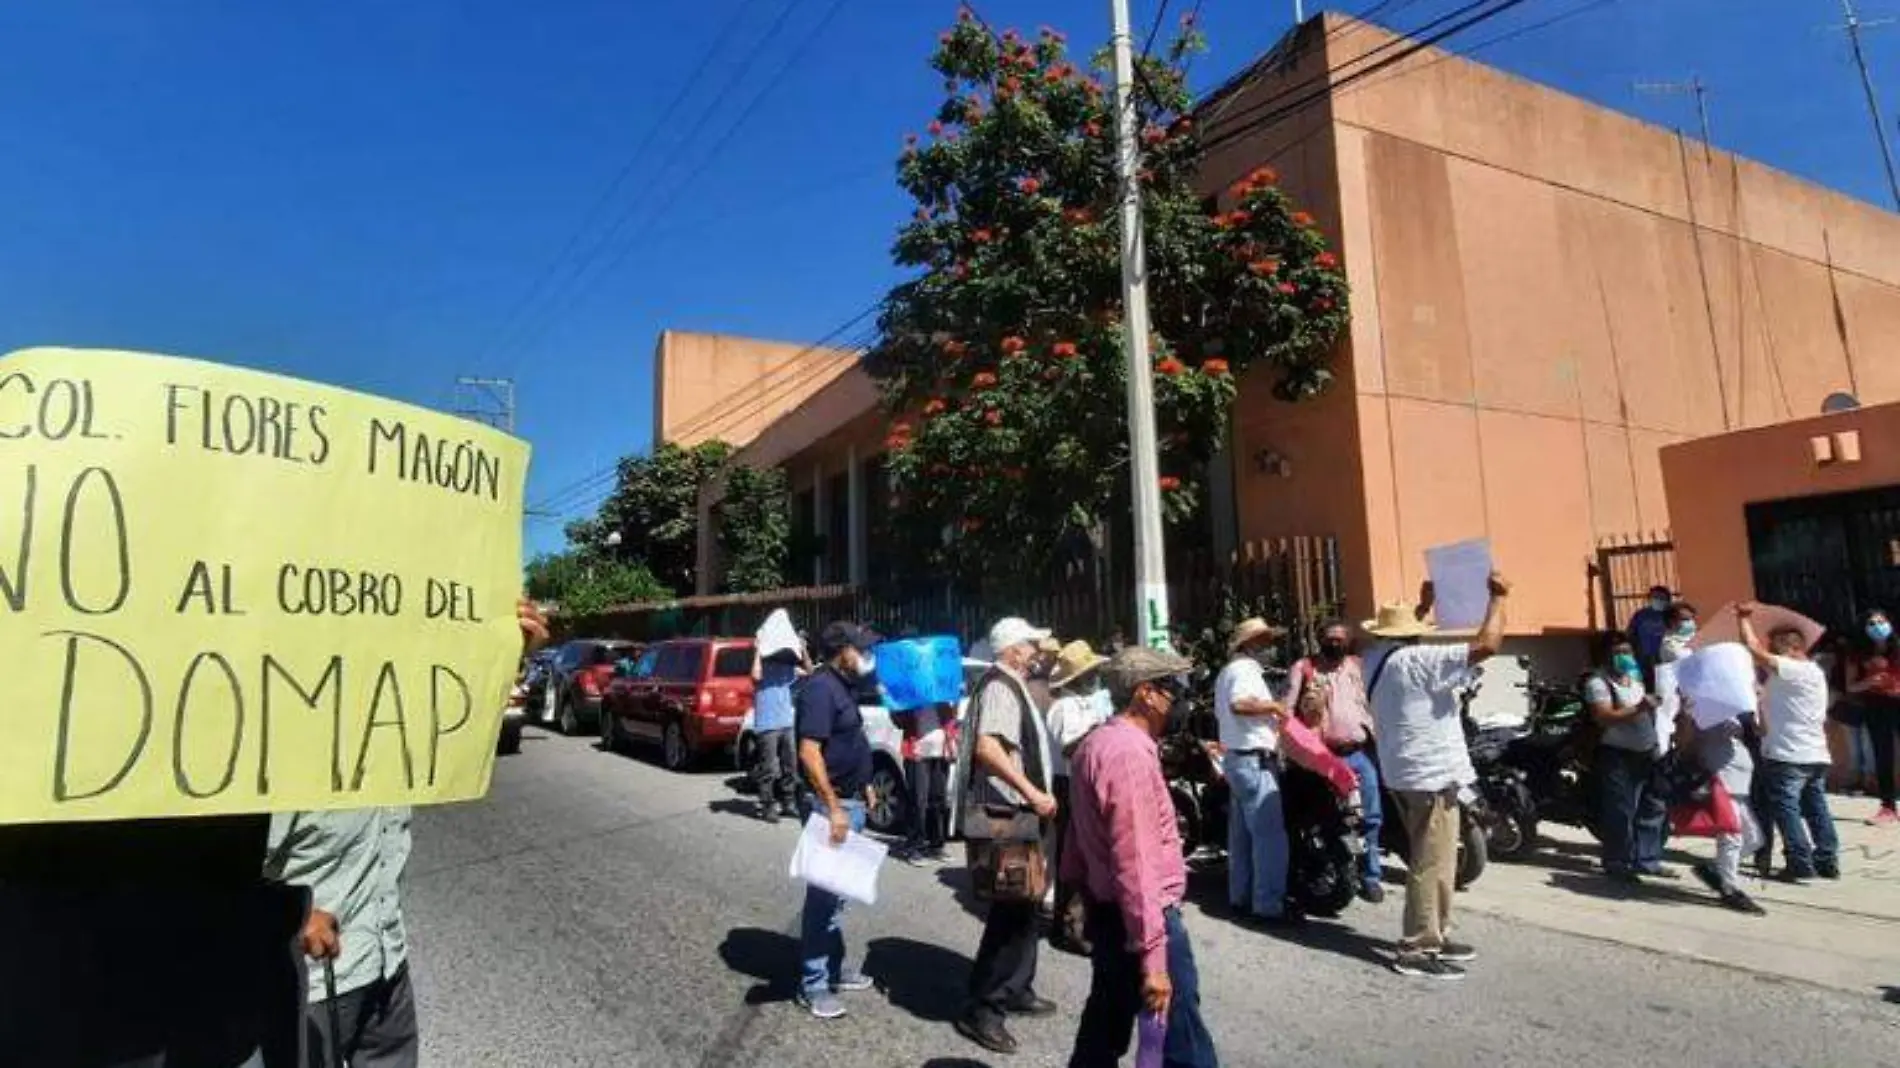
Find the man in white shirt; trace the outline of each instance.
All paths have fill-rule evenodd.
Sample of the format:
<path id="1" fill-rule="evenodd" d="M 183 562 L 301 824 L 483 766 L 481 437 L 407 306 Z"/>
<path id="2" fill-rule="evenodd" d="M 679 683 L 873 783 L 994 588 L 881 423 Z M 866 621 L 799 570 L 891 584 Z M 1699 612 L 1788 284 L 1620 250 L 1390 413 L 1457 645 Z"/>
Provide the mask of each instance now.
<path id="1" fill-rule="evenodd" d="M 1474 666 L 1497 654 L 1502 642 L 1502 604 L 1511 587 L 1499 574 L 1490 576 L 1490 600 L 1483 623 L 1472 643 L 1421 643 L 1423 637 L 1443 637 L 1427 619 L 1435 594 L 1429 581 L 1422 587 L 1420 605 L 1388 604 L 1361 626 L 1380 643 L 1365 655 L 1364 671 L 1374 717 L 1381 776 L 1394 799 L 1410 843 L 1402 937 L 1393 968 L 1402 975 L 1447 980 L 1463 979 L 1461 963 L 1476 959 L 1473 948 L 1449 941 L 1460 828 L 1459 791 L 1476 779 L 1463 733 L 1458 691 Z"/>
<path id="2" fill-rule="evenodd" d="M 1223 752 L 1223 770 L 1230 788 L 1228 851 L 1229 903 L 1237 913 L 1274 926 L 1294 921 L 1286 905 L 1286 888 L 1289 853 L 1279 781 L 1278 722 L 1287 714 L 1283 693 L 1275 695 L 1266 677 L 1265 664 L 1286 632 L 1256 617 L 1238 623 L 1230 642 L 1230 660 L 1215 679 L 1215 710 Z"/>
<path id="3" fill-rule="evenodd" d="M 1765 696 L 1758 719 L 1764 734 L 1761 746 L 1766 795 L 1771 816 L 1784 841 L 1784 880 L 1798 882 L 1818 875 L 1827 879 L 1839 879 L 1839 843 L 1826 798 L 1826 781 L 1832 758 L 1824 731 L 1829 698 L 1826 674 L 1808 655 L 1806 638 L 1796 626 L 1777 627 L 1764 644 L 1753 626 L 1754 604 L 1736 606 L 1740 632 L 1758 667 L 1767 673 Z"/>

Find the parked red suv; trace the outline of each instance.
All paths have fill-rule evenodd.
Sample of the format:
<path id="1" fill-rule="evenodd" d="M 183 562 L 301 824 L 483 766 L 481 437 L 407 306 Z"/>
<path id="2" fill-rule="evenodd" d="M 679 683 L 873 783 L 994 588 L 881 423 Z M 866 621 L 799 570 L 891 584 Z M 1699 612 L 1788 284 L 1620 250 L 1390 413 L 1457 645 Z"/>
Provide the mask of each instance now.
<path id="1" fill-rule="evenodd" d="M 684 770 L 701 757 L 716 752 L 730 752 L 753 701 L 754 641 L 750 638 L 688 638 L 663 641 L 648 648 L 634 667 L 617 672 L 602 698 L 601 739 L 608 750 L 619 750 L 629 741 L 659 744 L 664 766 L 671 770 Z"/>

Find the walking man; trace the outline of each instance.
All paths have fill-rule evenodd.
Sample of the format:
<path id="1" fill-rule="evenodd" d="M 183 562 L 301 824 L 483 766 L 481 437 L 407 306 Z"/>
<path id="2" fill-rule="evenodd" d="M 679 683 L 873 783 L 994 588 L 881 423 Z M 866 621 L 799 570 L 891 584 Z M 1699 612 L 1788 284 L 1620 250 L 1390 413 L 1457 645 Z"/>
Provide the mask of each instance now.
<path id="1" fill-rule="evenodd" d="M 1064 856 L 1065 873 L 1083 887 L 1092 960 L 1091 986 L 1069 1063 L 1070 1068 L 1113 1068 L 1128 1051 L 1139 1014 L 1160 1016 L 1166 1024 L 1162 1063 L 1169 1068 L 1218 1068 L 1215 1046 L 1200 1013 L 1197 967 L 1179 908 L 1187 881 L 1172 803 L 1160 768 L 1156 741 L 1165 731 L 1184 690 L 1183 676 L 1193 665 L 1184 658 L 1138 646 L 1117 653 L 1102 670 L 1118 713 L 1088 736 L 1075 752 L 1071 785 L 1071 840 Z"/>
<path id="2" fill-rule="evenodd" d="M 1502 607 L 1511 585 L 1497 573 L 1489 579 L 1490 601 L 1482 624 L 1472 643 L 1421 642 L 1437 630 L 1427 619 L 1435 596 L 1429 581 L 1422 587 L 1419 605 L 1387 604 L 1362 627 L 1380 643 L 1366 655 L 1367 688 L 1379 747 L 1380 772 L 1393 795 L 1410 843 L 1402 936 L 1393 969 L 1402 975 L 1448 980 L 1463 979 L 1462 963 L 1476 959 L 1473 948 L 1449 940 L 1460 827 L 1459 792 L 1476 780 L 1463 734 L 1458 688 L 1468 680 L 1470 668 L 1495 656 L 1502 644 Z"/>
<path id="3" fill-rule="evenodd" d="M 1384 901 L 1379 841 L 1382 824 L 1381 787 L 1372 753 L 1372 719 L 1367 703 L 1361 658 L 1351 654 L 1351 632 L 1343 621 L 1329 620 L 1320 627 L 1318 654 L 1297 661 L 1291 672 L 1288 704 L 1303 722 L 1318 731 L 1330 750 L 1342 758 L 1358 778 L 1364 839 L 1371 844 L 1365 851 L 1360 896 L 1370 904 Z"/>
<path id="4" fill-rule="evenodd" d="M 825 662 L 796 694 L 796 719 L 799 759 L 810 790 L 803 795 L 808 815 L 822 815 L 828 822 L 830 844 L 842 845 L 850 832 L 863 830 L 873 758 L 856 695 L 876 635 L 850 622 L 834 622 L 822 630 L 819 647 Z M 802 914 L 800 944 L 802 967 L 798 1000 L 817 1019 L 836 1019 L 847 1013 L 837 994 L 870 990 L 874 983 L 855 968 L 847 967 L 841 921 L 846 906 L 842 897 L 808 884 Z"/>
<path id="5" fill-rule="evenodd" d="M 1279 782 L 1281 767 L 1277 723 L 1286 713 L 1286 705 L 1273 694 L 1265 673 L 1265 661 L 1285 631 L 1253 617 L 1238 624 L 1230 641 L 1230 660 L 1215 679 L 1215 709 L 1220 741 L 1225 751 L 1223 768 L 1231 793 L 1229 816 L 1228 900 L 1235 913 L 1273 926 L 1292 922 L 1285 898 L 1290 855 Z"/>
<path id="6" fill-rule="evenodd" d="M 974 870 L 1004 855 L 1028 863 L 1020 893 L 993 897 L 969 980 L 967 1009 L 954 1025 L 960 1034 L 993 1053 L 1012 1054 L 1018 1045 L 1004 1024 L 1008 1015 L 1047 1016 L 1055 1012 L 1056 1004 L 1034 993 L 1039 943 L 1037 923 L 1044 881 L 1041 851 L 1059 807 L 1050 790 L 1049 749 L 1042 718 L 1027 687 L 1028 675 L 1048 632 L 1014 616 L 996 622 L 988 637 L 995 664 L 971 694 L 970 744 L 959 749 L 969 785 L 963 828 Z"/>
<path id="7" fill-rule="evenodd" d="M 1824 732 L 1829 698 L 1826 674 L 1808 655 L 1806 638 L 1796 626 L 1777 627 L 1764 644 L 1754 626 L 1752 603 L 1736 606 L 1740 633 L 1758 668 L 1768 674 L 1759 720 L 1764 735 L 1761 748 L 1764 759 L 1765 788 L 1775 825 L 1782 836 L 1785 861 L 1782 877 L 1795 883 L 1818 875 L 1830 880 L 1839 878 L 1839 842 L 1826 797 L 1826 779 L 1832 760 Z"/>

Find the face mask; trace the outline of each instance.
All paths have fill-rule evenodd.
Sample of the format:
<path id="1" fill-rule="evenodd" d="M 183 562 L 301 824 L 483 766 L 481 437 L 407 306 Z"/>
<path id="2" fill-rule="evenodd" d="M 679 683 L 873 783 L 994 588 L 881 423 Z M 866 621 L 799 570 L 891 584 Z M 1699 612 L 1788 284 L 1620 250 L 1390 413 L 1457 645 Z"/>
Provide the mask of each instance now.
<path id="1" fill-rule="evenodd" d="M 1640 673 L 1640 665 L 1634 656 L 1629 654 L 1616 654 L 1612 660 L 1612 665 L 1620 674 L 1630 677 L 1634 677 Z"/>
<path id="2" fill-rule="evenodd" d="M 1886 641 L 1893 635 L 1893 629 L 1891 623 L 1884 620 L 1880 620 L 1869 623 L 1866 628 L 1867 636 L 1876 641 Z"/>
<path id="3" fill-rule="evenodd" d="M 1322 642 L 1320 646 L 1320 654 L 1327 660 L 1341 660 L 1346 653 L 1346 644 L 1342 642 Z"/>
<path id="4" fill-rule="evenodd" d="M 1092 713 L 1102 719 L 1106 719 L 1114 714 L 1113 704 L 1107 689 L 1098 687 L 1086 697 Z"/>
<path id="5" fill-rule="evenodd" d="M 876 672 L 876 659 L 874 655 L 869 653 L 860 653 L 858 659 L 857 674 L 861 677 L 868 677 Z"/>
<path id="6" fill-rule="evenodd" d="M 1650 598 L 1649 603 L 1650 607 L 1657 611 L 1666 611 L 1671 602 L 1665 598 Z"/>
<path id="7" fill-rule="evenodd" d="M 1692 620 L 1685 620 L 1678 624 L 1674 632 L 1677 637 L 1684 639 L 1692 638 L 1697 632 L 1697 624 Z"/>
<path id="8" fill-rule="evenodd" d="M 1252 652 L 1253 659 L 1263 667 L 1271 668 L 1279 665 L 1281 661 L 1280 651 L 1274 647 L 1261 647 Z"/>

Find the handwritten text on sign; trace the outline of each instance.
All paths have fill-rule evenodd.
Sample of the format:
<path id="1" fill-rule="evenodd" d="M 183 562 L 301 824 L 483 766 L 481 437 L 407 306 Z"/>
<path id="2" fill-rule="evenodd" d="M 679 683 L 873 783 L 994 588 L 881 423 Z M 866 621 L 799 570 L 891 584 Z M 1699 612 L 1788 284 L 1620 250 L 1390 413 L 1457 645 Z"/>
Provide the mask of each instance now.
<path id="1" fill-rule="evenodd" d="M 460 800 L 483 794 L 492 769 L 497 725 L 521 646 L 513 608 L 519 585 L 520 523 L 527 450 L 521 442 L 476 424 L 334 388 L 201 362 L 117 352 L 37 348 L 0 360 L 0 823 L 287 810 Z"/>

